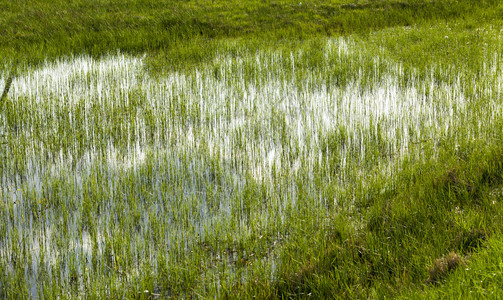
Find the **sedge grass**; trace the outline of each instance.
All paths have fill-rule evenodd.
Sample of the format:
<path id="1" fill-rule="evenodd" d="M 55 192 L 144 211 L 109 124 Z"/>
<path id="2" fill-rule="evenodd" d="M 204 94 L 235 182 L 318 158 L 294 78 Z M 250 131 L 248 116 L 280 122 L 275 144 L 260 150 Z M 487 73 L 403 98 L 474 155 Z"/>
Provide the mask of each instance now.
<path id="1" fill-rule="evenodd" d="M 197 67 L 152 74 L 146 61 L 152 58 L 121 53 L 95 58 L 88 56 L 65 57 L 36 67 L 21 65 L 4 102 L 1 127 L 4 134 L 0 212 L 2 220 L 0 251 L 0 281 L 2 297 L 102 297 L 123 298 L 167 296 L 180 297 L 242 295 L 266 297 L 344 296 L 349 297 L 396 295 L 392 288 L 426 280 L 427 265 L 448 253 L 458 235 L 480 227 L 487 231 L 491 217 L 498 216 L 497 209 L 485 202 L 484 194 L 501 180 L 498 146 L 501 130 L 501 56 L 499 31 L 484 29 L 483 36 L 457 30 L 452 40 L 488 41 L 488 47 L 477 50 L 461 47 L 473 61 L 460 54 L 445 65 L 442 53 L 420 65 L 410 53 L 398 54 L 390 38 L 433 35 L 432 31 L 419 27 L 377 32 L 376 37 L 318 38 L 290 47 L 271 48 L 264 45 L 251 52 L 240 40 L 229 40 L 213 58 Z M 452 45 L 444 38 L 420 42 L 426 50 L 432 45 Z M 419 255 L 420 246 L 429 254 Z"/>

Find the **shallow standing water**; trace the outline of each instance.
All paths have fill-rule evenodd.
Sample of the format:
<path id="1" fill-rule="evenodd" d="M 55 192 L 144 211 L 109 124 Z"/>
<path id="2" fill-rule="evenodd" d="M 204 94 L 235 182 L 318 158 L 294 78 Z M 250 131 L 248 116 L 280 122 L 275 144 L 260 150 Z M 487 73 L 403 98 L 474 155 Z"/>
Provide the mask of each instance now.
<path id="1" fill-rule="evenodd" d="M 4 143 L 0 182 L 1 212 L 0 259 L 9 277 L 20 270 L 30 293 L 36 295 L 45 289 L 42 283 L 56 282 L 79 294 L 96 279 L 108 282 L 107 289 L 112 290 L 166 270 L 186 277 L 182 262 L 199 268 L 201 285 L 243 280 L 261 268 L 273 273 L 275 267 L 274 252 L 288 236 L 288 225 L 299 213 L 317 215 L 321 224 L 329 206 L 348 199 L 327 198 L 317 186 L 318 180 L 332 184 L 342 191 L 357 178 L 364 184 L 371 174 L 394 174 L 402 155 L 421 155 L 409 149 L 417 143 L 443 135 L 458 126 L 466 112 L 467 101 L 459 80 L 453 84 L 438 83 L 433 79 L 420 81 L 410 77 L 405 85 L 401 66 L 379 57 L 363 58 L 349 39 L 327 40 L 323 49 L 325 64 L 313 68 L 302 50 L 285 53 L 270 51 L 232 56 L 220 55 L 206 65 L 187 73 L 176 72 L 155 76 L 145 71 L 145 58 L 118 54 L 97 59 L 85 56 L 62 59 L 24 72 L 14 80 L 0 125 Z M 333 74 L 344 65 L 351 73 L 345 82 Z M 257 263 L 238 273 L 239 261 L 253 261 Z M 362 61 L 371 59 L 373 68 L 359 67 Z M 0 85 L 2 91 L 6 76 L 4 72 Z"/>

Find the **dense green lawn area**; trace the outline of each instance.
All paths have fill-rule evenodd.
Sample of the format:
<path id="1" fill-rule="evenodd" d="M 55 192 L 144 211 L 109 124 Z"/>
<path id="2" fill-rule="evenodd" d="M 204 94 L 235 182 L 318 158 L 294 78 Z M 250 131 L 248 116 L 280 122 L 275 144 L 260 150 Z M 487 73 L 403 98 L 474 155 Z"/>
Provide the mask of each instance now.
<path id="1" fill-rule="evenodd" d="M 194 1 L 163 0 L 91 1 L 0 1 L 0 85 L 0 200 L 0 298 L 38 297 L 47 298 L 283 298 L 502 298 L 503 252 L 503 3 L 495 0 L 472 0 Z"/>
<path id="2" fill-rule="evenodd" d="M 62 55 L 85 53 L 100 54 L 111 52 L 117 49 L 130 52 L 160 51 L 183 55 L 180 48 L 194 47 L 194 43 L 201 48 L 211 50 L 214 39 L 237 37 L 248 39 L 291 40 L 308 39 L 318 35 L 333 35 L 371 32 L 377 29 L 393 26 L 407 26 L 430 21 L 455 19 L 464 20 L 469 19 L 476 24 L 492 21 L 502 14 L 502 8 L 498 1 L 488 0 L 475 1 L 465 0 L 447 0 L 437 1 L 405 0 L 375 1 L 371 0 L 299 1 L 207 1 L 147 0 L 107 1 L 55 1 L 34 0 L 30 1 L 1 1 L 0 6 L 0 55 L 3 60 L 18 57 L 23 60 L 37 61 Z M 180 59 L 176 57 L 171 63 L 177 63 Z"/>

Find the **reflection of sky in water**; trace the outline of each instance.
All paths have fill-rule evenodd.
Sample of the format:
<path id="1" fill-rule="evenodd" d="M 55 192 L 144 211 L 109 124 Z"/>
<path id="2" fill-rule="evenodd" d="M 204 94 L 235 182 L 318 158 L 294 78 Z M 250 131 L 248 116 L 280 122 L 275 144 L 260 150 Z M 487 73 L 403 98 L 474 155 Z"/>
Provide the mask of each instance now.
<path id="1" fill-rule="evenodd" d="M 13 229 L 29 237 L 25 243 L 33 254 L 33 271 L 35 275 L 41 248 L 45 247 L 46 263 L 53 264 L 58 256 L 51 248 L 54 238 L 54 221 L 59 218 L 59 212 L 48 208 L 45 213 L 46 224 L 34 226 L 33 216 L 26 212 L 32 204 L 24 203 L 23 192 L 41 198 L 44 188 L 50 188 L 51 179 L 63 179 L 75 198 L 57 200 L 75 202 L 83 188 L 83 182 L 99 167 L 109 176 L 110 199 L 121 199 L 115 187 L 125 172 L 140 174 L 147 163 L 153 164 L 157 172 L 151 180 L 153 198 L 159 201 L 146 208 L 171 215 L 178 205 L 175 192 L 163 194 L 156 188 L 170 180 L 183 186 L 181 193 L 186 199 L 197 198 L 197 214 L 189 216 L 194 228 L 192 233 L 204 237 L 208 229 L 225 226 L 233 222 L 231 211 L 235 203 L 230 202 L 250 173 L 256 181 L 270 180 L 275 172 L 289 176 L 301 170 L 312 172 L 316 164 L 325 161 L 322 137 L 342 128 L 346 140 L 340 150 L 341 174 L 329 175 L 343 178 L 347 162 L 346 155 L 350 148 L 358 148 L 363 161 L 368 138 L 377 131 L 391 153 L 400 154 L 407 151 L 409 143 L 443 132 L 455 124 L 455 115 L 463 111 L 466 101 L 458 83 L 440 86 L 429 81 L 416 83 L 404 88 L 400 81 L 401 67 L 390 64 L 389 72 L 371 87 L 361 86 L 361 77 L 343 87 L 327 87 L 323 71 L 306 73 L 302 85 L 278 74 L 275 62 L 282 59 L 279 53 L 259 53 L 251 57 L 234 58 L 221 56 L 214 62 L 220 65 L 221 77 L 215 78 L 213 68 L 202 68 L 191 74 L 171 73 L 163 77 L 152 77 L 144 72 L 144 59 L 120 54 L 96 59 L 81 57 L 50 63 L 25 73 L 14 80 L 9 96 L 12 101 L 24 102 L 23 107 L 47 114 L 54 114 L 66 106 L 70 115 L 75 112 L 72 108 L 80 102 L 101 104 L 105 107 L 127 106 L 134 97 L 140 97 L 159 123 L 166 122 L 170 105 L 177 101 L 194 110 L 199 123 L 154 128 L 154 139 L 145 135 L 145 112 L 140 109 L 134 120 L 139 125 L 135 134 L 138 138 L 134 143 L 116 144 L 110 139 L 100 145 L 85 145 L 81 155 L 72 152 L 44 153 L 47 149 L 36 138 L 28 141 L 38 152 L 28 149 L 24 159 L 26 174 L 2 173 L 1 184 L 5 187 L 23 183 L 22 192 L 9 192 L 4 188 L 2 198 L 4 204 L 12 202 L 17 221 L 8 225 L 7 239 L 0 243 L 0 256 L 9 257 Z M 74 214 L 70 223 L 67 257 L 89 257 L 93 247 L 89 233 L 80 226 L 82 216 Z M 168 246 L 184 247 L 193 242 L 193 236 L 188 238 L 180 224 L 168 229 Z M 326 55 L 351 55 L 352 45 L 344 40 L 329 41 Z M 100 228 L 108 228 L 116 205 L 111 201 L 96 221 Z M 265 225 L 272 214 L 282 222 L 284 217 L 281 213 L 286 204 L 278 203 L 275 211 L 254 212 L 254 217 L 263 218 Z M 210 184 L 224 186 L 219 192 L 216 212 L 205 202 L 212 197 L 206 189 Z M 72 123 L 89 135 L 94 135 L 93 126 L 105 126 L 103 122 L 93 123 L 86 116 L 84 124 Z M 257 80 L 246 73 L 246 64 L 254 63 L 263 80 Z M 104 237 L 97 232 L 98 253 L 102 254 Z M 160 201 L 168 201 L 173 211 L 161 211 Z M 133 234 L 134 241 L 140 241 L 145 233 L 144 228 Z M 221 173 L 214 174 L 211 159 L 222 166 Z M 383 172 L 392 167 L 390 161 L 383 160 L 380 166 Z M 295 188 L 286 182 L 285 192 L 295 196 Z M 132 120 L 123 119 L 121 125 L 125 129 Z M 146 212 L 142 220 L 147 225 L 149 216 Z M 299 53 L 292 53 L 292 64 Z M 285 193 L 278 202 L 289 198 Z M 241 219 L 243 229 L 247 226 Z"/>
<path id="2" fill-rule="evenodd" d="M 440 86 L 430 83 L 419 84 L 403 89 L 400 84 L 401 67 L 390 65 L 389 74 L 371 88 L 362 87 L 358 78 L 346 86 L 327 88 L 323 73 L 306 73 L 302 87 L 286 78 L 278 78 L 276 62 L 282 59 L 279 54 L 259 53 L 252 57 L 238 58 L 221 57 L 216 60 L 222 75 L 216 80 L 212 68 L 202 69 L 192 74 L 173 73 L 161 78 L 153 78 L 144 72 L 143 59 L 124 55 L 108 56 L 98 60 L 84 57 L 59 61 L 28 72 L 14 81 L 11 97 L 36 110 L 46 109 L 50 114 L 66 105 L 72 105 L 84 99 L 87 106 L 91 103 L 107 103 L 106 108 L 128 104 L 132 97 L 140 95 L 155 116 L 166 116 L 166 112 L 174 101 L 182 101 L 188 109 L 194 106 L 202 126 L 196 125 L 168 127 L 165 131 L 154 130 L 157 140 L 175 140 L 174 146 L 146 141 L 144 111 L 138 111 L 135 121 L 139 126 L 133 134 L 141 139 L 131 145 L 115 145 L 110 141 L 106 143 L 107 162 L 115 167 L 130 168 L 144 161 L 146 146 L 151 151 L 177 151 L 181 153 L 207 147 L 211 155 L 229 161 L 239 161 L 238 170 L 251 170 L 257 179 L 270 178 L 271 166 L 275 166 L 286 173 L 297 170 L 300 162 L 309 170 L 320 157 L 320 137 L 342 126 L 347 133 L 348 142 L 362 148 L 370 131 L 379 130 L 392 153 L 400 153 L 407 148 L 409 141 L 408 131 L 413 129 L 417 139 L 421 139 L 425 127 L 443 131 L 451 125 L 453 114 L 464 106 L 464 98 L 458 85 Z M 103 149 L 97 149 L 98 145 L 88 146 L 83 157 L 73 157 L 68 153 L 62 153 L 59 162 L 65 169 L 69 159 L 91 163 Z M 326 55 L 350 54 L 352 45 L 344 40 L 330 41 Z M 247 78 L 246 67 L 251 61 L 266 80 L 258 81 Z M 86 124 L 73 124 L 86 131 L 86 135 L 92 135 L 95 124 L 86 118 Z M 122 128 L 127 131 L 129 120 L 123 120 Z M 282 140 L 281 130 L 286 128 L 286 140 Z M 49 108 L 43 108 L 40 103 L 49 103 Z M 293 62 L 298 54 L 294 53 L 290 58 Z M 446 99 L 444 104 L 433 99 Z M 159 118 L 159 123 L 168 121 Z"/>

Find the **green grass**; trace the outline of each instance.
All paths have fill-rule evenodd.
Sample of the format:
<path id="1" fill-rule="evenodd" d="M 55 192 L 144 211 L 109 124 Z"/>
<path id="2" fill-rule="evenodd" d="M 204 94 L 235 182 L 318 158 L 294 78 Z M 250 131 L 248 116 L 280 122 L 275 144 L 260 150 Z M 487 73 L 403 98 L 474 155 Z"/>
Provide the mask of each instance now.
<path id="1" fill-rule="evenodd" d="M 486 242 L 484 248 L 478 249 L 477 253 L 465 258 L 465 262 L 448 276 L 441 284 L 430 286 L 420 290 L 415 290 L 402 296 L 405 298 L 424 298 L 433 299 L 456 298 L 470 299 L 491 298 L 497 298 L 501 297 L 502 258 L 503 258 L 501 251 L 502 245 L 501 235 L 497 235 Z M 497 198 L 501 201 L 501 194 Z"/>
<path id="2" fill-rule="evenodd" d="M 449 156 L 439 161 L 449 161 L 448 165 L 438 164 L 437 160 L 417 163 L 414 168 L 410 169 L 397 182 L 401 185 L 389 191 L 367 194 L 363 203 L 357 203 L 353 213 L 335 217 L 331 231 L 320 233 L 321 236 L 298 236 L 289 248 L 282 254 L 288 263 L 277 283 L 270 286 L 267 292 L 276 297 L 304 297 L 310 294 L 314 297 L 373 298 L 404 296 L 413 291 L 411 298 L 425 298 L 464 295 L 471 290 L 483 295 L 498 294 L 499 281 L 488 279 L 479 286 L 476 281 L 471 281 L 475 286 L 467 287 L 466 278 L 473 276 L 469 268 L 463 272 L 465 278 L 451 278 L 446 274 L 450 287 L 441 288 L 428 283 L 428 272 L 435 260 L 453 251 L 467 258 L 467 267 L 472 264 L 470 255 L 477 257 L 478 248 L 486 246 L 485 239 L 498 239 L 501 234 L 501 149 L 498 153 L 480 153 L 473 151 L 463 158 Z M 360 230 L 352 230 L 347 221 L 348 217 L 359 219 L 364 224 Z M 475 273 L 486 278 L 490 274 Z M 491 262 L 484 268 L 493 269 Z M 306 232 L 313 232 L 313 228 L 305 228 Z M 482 158 L 486 165 L 479 165 Z M 461 289 L 453 292 L 457 286 Z"/>
<path id="3" fill-rule="evenodd" d="M 63 55 L 86 53 L 100 55 L 118 50 L 135 53 L 151 52 L 155 54 L 169 57 L 168 64 L 186 63 L 191 60 L 205 60 L 215 47 L 215 39 L 230 38 L 288 40 L 309 39 L 315 36 L 361 33 L 367 33 L 377 29 L 395 26 L 407 26 L 441 20 L 469 19 L 471 25 L 497 20 L 502 8 L 498 1 L 456 1 L 452 0 L 434 1 L 405 0 L 399 1 L 351 1 L 347 0 L 331 1 L 149 1 L 53 1 L 35 0 L 26 2 L 3 2 L 0 6 L 0 36 L 2 40 L 0 55 L 4 61 L 19 57 L 23 60 L 35 63 L 48 58 L 54 58 Z"/>
<path id="4" fill-rule="evenodd" d="M 500 297 L 503 168 L 502 39 L 503 24 L 498 18 L 503 8 L 499 1 L 403 1 L 111 1 L 7 2 L 0 4 L 1 101 L 0 115 L 0 298 L 166 298 L 450 298 Z"/>

